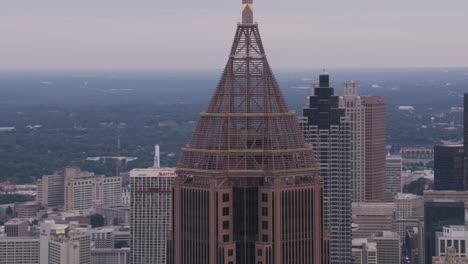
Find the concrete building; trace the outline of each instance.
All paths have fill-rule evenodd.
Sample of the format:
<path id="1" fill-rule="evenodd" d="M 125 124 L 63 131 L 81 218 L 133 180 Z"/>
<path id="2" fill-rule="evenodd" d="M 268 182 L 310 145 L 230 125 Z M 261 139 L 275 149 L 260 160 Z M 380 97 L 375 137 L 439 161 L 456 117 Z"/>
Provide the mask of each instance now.
<path id="1" fill-rule="evenodd" d="M 21 218 L 36 218 L 41 209 L 41 203 L 37 201 L 33 201 L 29 202 L 15 203 L 14 209 L 16 217 Z"/>
<path id="2" fill-rule="evenodd" d="M 117 227 L 105 226 L 107 227 L 100 227 L 90 230 L 91 236 L 91 240 L 94 244 L 94 248 L 98 249 L 105 248 L 114 248 L 115 240 L 114 242 L 114 237 L 113 233 Z"/>
<path id="3" fill-rule="evenodd" d="M 386 181 L 385 172 L 386 140 L 386 98 L 377 96 L 359 96 L 357 93 L 357 87 L 355 83 L 345 83 L 344 90 L 344 94 L 340 100 L 340 106 L 346 108 L 346 114 L 350 120 L 351 136 L 351 170 L 353 186 L 353 202 L 385 202 L 385 196 Z"/>
<path id="4" fill-rule="evenodd" d="M 377 249 L 377 255 L 378 263 L 393 264 L 400 264 L 402 259 L 401 258 L 401 248 L 400 237 L 397 233 L 389 231 L 380 231 L 373 234 L 371 240 L 376 243 Z"/>
<path id="5" fill-rule="evenodd" d="M 398 193 L 395 198 L 396 210 L 395 214 L 396 218 L 396 231 L 400 237 L 400 240 L 402 244 L 402 248 L 406 249 L 405 248 L 406 240 L 405 241 L 406 234 L 408 229 L 418 228 L 424 216 L 424 198 L 421 196 L 417 196 L 413 194 L 408 194 Z"/>
<path id="6" fill-rule="evenodd" d="M 103 248 L 99 249 L 95 249 L 91 250 L 91 264 L 130 264 L 130 248 L 123 248 L 119 249 L 109 248 L 106 249 Z"/>
<path id="7" fill-rule="evenodd" d="M 128 205 L 129 207 L 130 203 L 130 186 L 127 186 L 123 188 L 122 193 L 122 204 L 124 205 Z"/>
<path id="8" fill-rule="evenodd" d="M 463 257 L 457 256 L 456 250 L 454 247 L 451 247 L 447 248 L 447 253 L 445 256 L 439 257 L 434 257 L 432 258 L 433 264 L 468 264 L 468 257 Z"/>
<path id="9" fill-rule="evenodd" d="M 40 259 L 40 242 L 39 238 L 35 237 L 0 237 L 0 264 L 38 264 Z"/>
<path id="10" fill-rule="evenodd" d="M 352 216 L 353 224 L 356 228 L 353 228 L 353 238 L 368 238 L 373 234 L 382 230 L 393 231 L 395 230 L 395 212 L 396 208 L 395 203 L 353 203 L 352 208 Z"/>
<path id="11" fill-rule="evenodd" d="M 4 224 L 5 232 L 6 236 L 9 237 L 22 237 L 29 236 L 29 221 L 26 219 L 15 218 L 8 221 L 8 222 Z"/>
<path id="12" fill-rule="evenodd" d="M 377 244 L 374 242 L 369 242 L 368 239 L 364 238 L 356 238 L 352 240 L 352 250 L 353 264 L 376 264 L 380 263 L 377 258 L 378 253 L 377 248 Z"/>
<path id="13" fill-rule="evenodd" d="M 425 202 L 429 202 L 435 200 L 446 200 L 463 201 L 466 209 L 467 208 L 468 210 L 468 191 L 441 191 L 431 190 L 428 190 L 424 191 L 424 200 Z"/>
<path id="14" fill-rule="evenodd" d="M 320 165 L 320 175 L 322 179 L 324 191 L 323 200 L 323 207 L 324 227 L 330 232 L 330 263 L 335 264 L 342 264 L 351 263 L 351 248 L 352 244 L 351 231 L 351 208 L 352 198 L 351 194 L 350 139 L 350 125 L 345 113 L 345 109 L 339 107 L 339 97 L 334 95 L 334 88 L 330 87 L 329 76 L 327 73 L 322 73 L 319 78 L 319 84 L 313 84 L 313 95 L 307 98 L 307 106 L 303 111 L 303 116 L 300 120 L 300 124 L 303 130 L 306 141 L 311 144 L 315 154 L 318 157 Z"/>
<path id="15" fill-rule="evenodd" d="M 397 155 L 387 155 L 386 158 L 386 202 L 394 202 L 395 198 L 398 193 L 402 193 L 402 161 L 401 156 Z"/>
<path id="16" fill-rule="evenodd" d="M 102 206 L 117 204 L 121 203 L 122 185 L 122 177 L 107 177 L 94 175 L 94 173 L 82 171 L 78 168 L 66 168 L 64 171 L 65 178 L 64 207 L 65 211 L 73 210 L 77 210 L 81 211 L 94 208 L 98 208 Z"/>
<path id="17" fill-rule="evenodd" d="M 116 204 L 114 205 L 104 206 L 100 208 L 97 209 L 97 212 L 102 215 L 105 219 L 106 223 L 106 225 L 113 225 L 128 224 L 130 220 L 130 205 Z"/>
<path id="18" fill-rule="evenodd" d="M 366 201 L 366 169 L 365 156 L 366 150 L 365 145 L 366 141 L 365 122 L 366 115 L 362 97 L 357 94 L 357 85 L 354 83 L 345 83 L 344 88 L 344 94 L 340 99 L 340 107 L 345 108 L 346 114 L 350 123 L 351 145 L 351 170 L 352 192 L 352 200 L 357 203 Z"/>
<path id="19" fill-rule="evenodd" d="M 457 226 L 444 226 L 442 232 L 436 232 L 436 256 L 444 257 L 449 255 L 449 248 L 453 247 L 455 250 L 454 254 L 458 257 L 467 257 L 468 247 L 468 231 L 467 226 L 463 225 Z"/>
<path id="20" fill-rule="evenodd" d="M 40 248 L 41 252 L 40 259 L 40 264 L 90 264 L 90 259 L 91 237 L 89 230 L 86 228 L 81 228 L 67 224 L 57 224 L 53 221 L 47 221 L 40 223 Z"/>
<path id="21" fill-rule="evenodd" d="M 54 207 L 63 206 L 64 202 L 64 175 L 61 173 L 56 173 L 52 175 L 44 175 L 42 178 L 38 180 L 37 185 L 37 196 L 36 200 L 41 202 L 42 206 L 47 207 Z"/>
<path id="22" fill-rule="evenodd" d="M 435 145 L 434 148 L 434 190 L 451 190 L 460 191 L 464 190 L 464 145 Z"/>
<path id="23" fill-rule="evenodd" d="M 150 168 L 146 169 L 135 169 L 130 171 L 131 191 L 130 223 L 131 233 L 131 244 L 132 248 L 131 253 L 132 264 L 161 263 L 166 263 L 167 250 L 166 246 L 168 237 L 172 231 L 172 213 L 173 205 L 172 190 L 176 175 L 175 170 L 171 168 Z"/>
<path id="24" fill-rule="evenodd" d="M 385 201 L 385 193 L 386 177 L 385 173 L 386 159 L 386 123 L 386 98 L 378 96 L 368 96 L 363 98 L 362 104 L 365 109 L 365 140 L 365 148 L 366 186 L 366 202 L 381 202 Z"/>

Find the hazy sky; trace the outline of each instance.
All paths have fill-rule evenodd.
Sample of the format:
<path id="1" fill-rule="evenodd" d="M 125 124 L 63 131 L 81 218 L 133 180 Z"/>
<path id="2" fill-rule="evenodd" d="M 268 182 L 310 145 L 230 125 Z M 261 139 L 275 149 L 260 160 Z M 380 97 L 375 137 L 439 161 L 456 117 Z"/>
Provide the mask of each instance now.
<path id="1" fill-rule="evenodd" d="M 219 69 L 224 66 L 237 23 L 240 19 L 241 0 L 25 0 L 0 0 L 0 69 Z M 468 66 L 468 0 L 311 0 L 255 0 L 255 19 L 259 24 L 270 62 L 275 69 L 298 68 L 365 68 L 369 67 Z"/>

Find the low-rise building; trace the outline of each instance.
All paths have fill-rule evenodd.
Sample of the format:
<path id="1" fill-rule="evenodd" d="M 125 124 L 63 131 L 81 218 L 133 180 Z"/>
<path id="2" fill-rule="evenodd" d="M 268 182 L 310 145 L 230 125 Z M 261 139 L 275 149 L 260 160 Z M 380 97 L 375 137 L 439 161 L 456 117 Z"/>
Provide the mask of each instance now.
<path id="1" fill-rule="evenodd" d="M 353 238 L 367 238 L 376 232 L 384 230 L 393 231 L 395 230 L 395 212 L 396 208 L 395 203 L 353 203 L 352 207 L 353 233 Z"/>
<path id="2" fill-rule="evenodd" d="M 356 238 L 352 240 L 352 251 L 353 263 L 356 264 L 375 264 L 379 263 L 377 257 L 377 244 L 374 242 L 370 242 L 365 238 Z"/>
<path id="3" fill-rule="evenodd" d="M 39 238 L 35 237 L 0 237 L 0 264 L 38 264 L 40 259 L 40 242 Z"/>
<path id="4" fill-rule="evenodd" d="M 381 231 L 373 234 L 371 240 L 376 243 L 377 249 L 377 255 L 378 263 L 393 264 L 401 264 L 401 247 L 400 238 L 398 234 L 394 232 L 388 231 Z"/>
<path id="5" fill-rule="evenodd" d="M 91 264 L 130 264 L 130 248 L 125 248 L 117 249 L 109 248 L 105 249 L 101 248 L 102 249 L 95 249 L 91 250 Z"/>
<path id="6" fill-rule="evenodd" d="M 5 229 L 4 230 L 7 237 L 22 237 L 29 236 L 29 221 L 26 219 L 14 218 L 4 224 Z"/>

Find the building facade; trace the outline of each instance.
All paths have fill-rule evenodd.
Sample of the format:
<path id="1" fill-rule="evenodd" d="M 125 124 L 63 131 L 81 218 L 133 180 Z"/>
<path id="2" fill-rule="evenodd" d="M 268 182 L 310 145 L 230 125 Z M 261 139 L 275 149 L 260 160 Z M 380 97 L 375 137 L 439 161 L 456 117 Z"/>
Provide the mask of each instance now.
<path id="1" fill-rule="evenodd" d="M 7 237 L 20 237 L 29 236 L 29 221 L 26 219 L 14 218 L 5 223 L 4 225 L 5 233 Z"/>
<path id="2" fill-rule="evenodd" d="M 468 247 L 468 230 L 464 224 L 460 226 L 444 226 L 442 232 L 436 232 L 436 256 L 441 257 L 448 256 L 450 252 L 451 247 L 455 249 L 454 254 L 458 257 L 467 257 Z"/>
<path id="3" fill-rule="evenodd" d="M 131 193 L 130 219 L 131 245 L 132 245 L 131 256 L 132 264 L 144 264 L 152 262 L 157 263 L 166 263 L 167 259 L 167 240 L 172 231 L 172 217 L 173 203 L 172 190 L 176 175 L 175 170 L 171 168 L 150 168 L 146 169 L 135 169 L 130 171 Z"/>
<path id="4" fill-rule="evenodd" d="M 174 190 L 174 208 L 173 263 L 178 264 L 204 263 L 211 264 L 220 263 L 267 264 L 278 263 L 315 264 L 322 263 L 323 239 L 321 198 L 322 190 L 318 164 L 313 155 L 312 147 L 305 142 L 295 114 L 289 110 L 267 60 L 257 24 L 253 20 L 253 0 L 243 0 L 243 20 L 238 25 L 228 62 L 219 83 L 206 112 L 202 113 L 191 143 L 183 149 Z"/>
<path id="5" fill-rule="evenodd" d="M 98 176 L 93 173 L 82 171 L 78 168 L 66 168 L 64 172 L 65 177 L 64 184 L 64 208 L 66 211 L 73 210 L 77 210 L 81 211 L 99 207 L 121 203 L 122 185 L 122 176 L 112 177 Z"/>
<path id="6" fill-rule="evenodd" d="M 378 263 L 393 264 L 400 264 L 402 260 L 401 257 L 401 246 L 400 237 L 397 233 L 389 231 L 380 231 L 373 234 L 371 240 L 376 243 L 377 251 L 377 255 Z"/>
<path id="7" fill-rule="evenodd" d="M 39 238 L 33 237 L 0 237 L 0 264 L 38 264 L 40 257 L 40 242 Z"/>
<path id="8" fill-rule="evenodd" d="M 62 173 L 58 173 L 51 175 L 45 175 L 40 179 L 38 180 L 37 185 L 37 201 L 41 202 L 42 206 L 47 207 L 54 207 L 63 206 L 64 202 L 64 177 Z"/>
<path id="9" fill-rule="evenodd" d="M 365 149 L 366 184 L 366 202 L 380 202 L 385 201 L 386 173 L 385 175 L 386 157 L 386 98 L 378 96 L 368 96 L 363 98 L 363 105 L 365 109 L 365 134 L 366 132 L 365 141 Z"/>
<path id="10" fill-rule="evenodd" d="M 435 145 L 434 148 L 434 190 L 451 190 L 460 191 L 464 190 L 464 145 Z"/>
<path id="11" fill-rule="evenodd" d="M 380 231 L 394 231 L 396 219 L 395 216 L 395 209 L 396 211 L 395 203 L 353 203 L 352 208 L 352 219 L 354 227 L 352 233 L 353 238 L 368 238 L 373 234 Z"/>
<path id="12" fill-rule="evenodd" d="M 387 155 L 386 158 L 386 202 L 394 202 L 395 198 L 398 193 L 402 193 L 402 161 L 401 156 L 397 155 Z"/>
<path id="13" fill-rule="evenodd" d="M 442 232 L 444 226 L 455 225 L 464 225 L 465 221 L 465 211 L 464 202 L 453 200 L 434 200 L 425 202 L 424 225 L 424 233 L 425 243 L 424 247 L 425 251 L 424 263 L 428 264 L 432 264 L 432 257 L 436 256 L 436 232 Z"/>
<path id="14" fill-rule="evenodd" d="M 130 249 L 128 248 L 116 249 L 112 248 L 108 248 L 106 249 L 95 249 L 91 250 L 91 264 L 130 264 Z"/>
<path id="15" fill-rule="evenodd" d="M 362 97 L 357 94 L 357 87 L 356 83 L 344 83 L 344 93 L 340 100 L 340 108 L 344 108 L 350 124 L 350 133 L 351 143 L 350 147 L 351 155 L 351 171 L 352 193 L 352 201 L 358 203 L 366 201 L 366 164 L 365 160 L 366 152 L 366 135 L 365 131 L 366 115 L 365 109 L 363 103 Z"/>
<path id="16" fill-rule="evenodd" d="M 330 233 L 330 259 L 331 263 L 338 263 L 343 264 L 352 262 L 351 251 L 352 240 L 351 235 L 351 205 L 352 201 L 351 192 L 351 173 L 350 160 L 351 156 L 350 147 L 350 125 L 345 113 L 345 109 L 339 107 L 339 97 L 334 95 L 334 88 L 330 87 L 329 76 L 327 73 L 322 73 L 319 78 L 319 83 L 313 85 L 314 94 L 307 99 L 307 106 L 303 112 L 303 116 L 300 120 L 300 124 L 307 142 L 311 144 L 314 152 L 320 163 L 320 173 L 324 190 L 323 201 L 323 210 L 324 226 Z"/>
<path id="17" fill-rule="evenodd" d="M 353 262 L 351 263 L 358 264 L 378 264 L 378 257 L 377 244 L 374 242 L 367 241 L 369 240 L 365 238 L 357 238 L 352 240 L 352 250 Z"/>

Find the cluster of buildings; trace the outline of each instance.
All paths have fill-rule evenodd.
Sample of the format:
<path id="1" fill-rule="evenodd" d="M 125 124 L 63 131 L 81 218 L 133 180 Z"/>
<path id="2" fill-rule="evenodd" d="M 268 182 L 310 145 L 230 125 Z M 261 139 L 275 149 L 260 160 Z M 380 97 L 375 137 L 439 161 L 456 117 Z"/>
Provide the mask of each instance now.
<path id="1" fill-rule="evenodd" d="M 386 149 L 386 98 L 379 96 L 359 96 L 356 83 L 345 83 L 343 96 L 337 96 L 330 84 L 330 76 L 324 72 L 313 87 L 302 116 L 298 118 L 289 110 L 267 60 L 257 24 L 253 22 L 253 0 L 243 0 L 242 22 L 238 24 L 228 63 L 207 110 L 203 112 L 191 142 L 182 151 L 182 156 L 177 169 L 160 167 L 157 146 L 154 168 L 130 170 L 130 185 L 125 185 L 122 176 L 106 177 L 72 167 L 42 178 L 37 185 L 37 201 L 15 205 L 15 218 L 10 219 L 0 231 L 0 264 L 30 263 L 133 264 L 166 263 L 171 264 L 214 263 L 273 264 L 283 263 L 314 264 L 378 263 L 383 264 L 418 263 L 468 263 L 468 226 L 465 221 L 468 194 L 468 145 L 439 145 L 432 151 L 418 149 L 401 151 L 401 155 L 388 155 Z M 423 196 L 402 193 L 402 157 L 408 160 L 434 159 L 434 190 L 426 190 Z M 468 142 L 468 94 L 465 98 L 465 142 Z"/>

